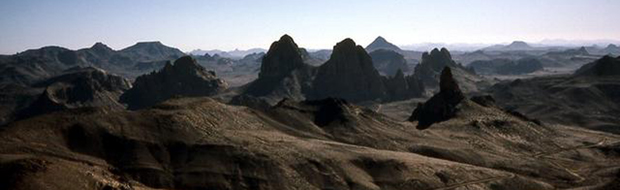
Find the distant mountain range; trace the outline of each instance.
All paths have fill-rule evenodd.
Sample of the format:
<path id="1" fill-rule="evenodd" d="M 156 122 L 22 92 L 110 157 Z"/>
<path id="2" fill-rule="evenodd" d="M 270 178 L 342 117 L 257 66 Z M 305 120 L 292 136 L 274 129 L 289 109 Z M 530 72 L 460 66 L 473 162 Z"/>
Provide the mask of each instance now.
<path id="1" fill-rule="evenodd" d="M 230 51 L 225 51 L 216 49 L 212 50 L 206 50 L 198 49 L 188 52 L 188 54 L 193 55 L 203 55 L 208 54 L 211 56 L 217 54 L 222 57 L 239 59 L 244 57 L 247 55 L 255 53 L 264 53 L 268 50 L 260 48 L 259 48 L 254 48 L 246 50 L 241 50 L 237 49 Z"/>

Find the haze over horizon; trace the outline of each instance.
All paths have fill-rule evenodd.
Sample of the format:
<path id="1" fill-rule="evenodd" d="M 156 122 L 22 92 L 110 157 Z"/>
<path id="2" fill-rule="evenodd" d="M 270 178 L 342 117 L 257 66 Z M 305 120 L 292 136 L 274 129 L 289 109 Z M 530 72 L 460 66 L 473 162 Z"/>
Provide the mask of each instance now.
<path id="1" fill-rule="evenodd" d="M 385 2 L 329 1 L 325 0 L 300 2 L 278 1 L 180 1 L 122 1 L 118 0 L 102 2 L 63 0 L 55 1 L 8 0 L 0 2 L 0 23 L 3 27 L 0 36 L 0 54 L 10 54 L 44 46 L 54 45 L 75 49 L 88 47 L 97 42 L 102 42 L 115 49 L 121 49 L 141 41 L 159 41 L 187 52 L 196 49 L 220 49 L 224 50 L 258 48 L 268 48 L 271 43 L 283 34 L 290 34 L 300 46 L 312 49 L 330 48 L 337 42 L 348 37 L 354 39 L 358 44 L 366 45 L 379 35 L 398 45 L 404 45 L 429 42 L 440 43 L 481 43 L 485 44 L 506 43 L 516 40 L 535 42 L 551 39 L 580 40 L 620 40 L 620 25 L 614 24 L 620 16 L 620 1 L 608 0 L 595 0 L 591 1 L 577 0 L 522 1 L 512 0 L 490 2 L 486 1 L 395 1 Z"/>

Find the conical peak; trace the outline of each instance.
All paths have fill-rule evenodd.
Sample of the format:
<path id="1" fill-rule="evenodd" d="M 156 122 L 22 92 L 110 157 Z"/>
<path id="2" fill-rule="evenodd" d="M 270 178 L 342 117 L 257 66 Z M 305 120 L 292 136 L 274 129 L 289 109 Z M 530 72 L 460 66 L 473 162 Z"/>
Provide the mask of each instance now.
<path id="1" fill-rule="evenodd" d="M 378 42 L 387 42 L 387 40 L 381 36 L 379 36 L 373 41 Z"/>
<path id="2" fill-rule="evenodd" d="M 290 42 L 294 43 L 294 41 L 292 37 L 287 34 L 285 34 L 278 40 L 281 42 Z"/>
<path id="3" fill-rule="evenodd" d="M 173 66 L 174 68 L 186 71 L 197 70 L 203 70 L 204 68 L 202 66 L 198 65 L 197 61 L 192 57 L 190 56 L 183 56 L 175 61 Z"/>

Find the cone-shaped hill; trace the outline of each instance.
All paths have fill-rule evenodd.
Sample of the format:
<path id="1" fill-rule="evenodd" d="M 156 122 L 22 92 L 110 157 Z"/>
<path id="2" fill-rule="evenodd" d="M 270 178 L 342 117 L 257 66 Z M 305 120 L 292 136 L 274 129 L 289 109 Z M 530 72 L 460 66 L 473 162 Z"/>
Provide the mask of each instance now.
<path id="1" fill-rule="evenodd" d="M 272 105 L 284 98 L 295 100 L 317 100 L 330 97 L 344 99 L 351 102 L 374 101 L 391 101 L 423 96 L 424 88 L 420 81 L 416 77 L 406 76 L 401 72 L 392 77 L 382 77 L 374 67 L 371 58 L 364 48 L 358 45 L 352 39 L 346 39 L 336 44 L 329 60 L 317 68 L 303 62 L 303 51 L 294 42 L 290 36 L 284 35 L 278 41 L 274 42 L 262 61 L 259 78 L 244 87 L 241 96 L 249 96 L 264 99 Z M 246 100 L 253 99 L 248 97 L 240 98 L 235 98 L 235 100 Z"/>

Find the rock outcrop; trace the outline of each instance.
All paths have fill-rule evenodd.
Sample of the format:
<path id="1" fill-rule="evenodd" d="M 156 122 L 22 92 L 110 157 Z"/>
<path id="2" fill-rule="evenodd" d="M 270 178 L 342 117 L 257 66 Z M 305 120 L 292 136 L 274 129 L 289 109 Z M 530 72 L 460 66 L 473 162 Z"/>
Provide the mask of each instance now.
<path id="1" fill-rule="evenodd" d="M 450 67 L 455 68 L 460 66 L 452 59 L 450 52 L 447 49 L 443 48 L 440 50 L 436 48 L 429 53 L 425 52 L 422 56 L 422 61 L 415 67 L 414 75 L 418 76 L 422 80 L 425 85 L 430 86 L 436 86 L 439 82 L 438 77 L 444 67 Z"/>
<path id="2" fill-rule="evenodd" d="M 583 66 L 575 72 L 574 76 L 619 76 L 620 74 L 620 57 L 615 58 L 607 55 L 594 62 L 587 64 Z"/>
<path id="3" fill-rule="evenodd" d="M 398 70 L 394 77 L 387 77 L 385 81 L 386 89 L 389 97 L 385 100 L 392 101 L 404 100 L 416 97 L 422 97 L 425 91 L 424 86 L 421 81 L 413 75 L 405 76 L 402 70 Z"/>
<path id="4" fill-rule="evenodd" d="M 394 77 L 382 77 L 373 65 L 372 58 L 367 54 L 363 47 L 359 46 L 351 39 L 346 39 L 336 45 L 328 61 L 317 68 L 307 64 L 304 58 L 310 56 L 303 48 L 299 48 L 288 35 L 284 35 L 279 41 L 274 42 L 270 49 L 263 59 L 258 79 L 248 84 L 240 96 L 246 96 L 254 98 L 260 98 L 272 105 L 285 98 L 297 101 L 308 100 L 318 100 L 332 97 L 344 99 L 350 102 L 402 100 L 423 95 L 424 87 L 419 79 L 414 76 L 405 76 L 403 72 L 397 69 Z M 238 100 L 247 99 L 238 96 Z"/>
<path id="5" fill-rule="evenodd" d="M 352 102 L 375 100 L 386 96 L 386 90 L 379 72 L 374 68 L 371 57 L 367 54 L 363 47 L 359 46 L 352 40 L 348 38 L 338 43 L 337 43 L 330 58 L 327 62 L 320 66 L 317 74 L 313 83 L 313 93 L 310 99 L 322 99 L 330 97 L 337 97 L 345 99 Z"/>
<path id="6" fill-rule="evenodd" d="M 418 105 L 408 120 L 411 121 L 418 121 L 417 129 L 425 129 L 434 123 L 444 121 L 454 117 L 457 111 L 456 107 L 465 97 L 461 91 L 459 86 L 453 76 L 450 67 L 445 67 L 442 72 L 440 83 L 440 91 L 428 100 L 427 102 L 418 104 Z"/>
<path id="7" fill-rule="evenodd" d="M 455 62 L 450 53 L 446 48 L 441 48 L 441 50 L 435 48 L 430 53 L 426 52 L 422 54 L 422 60 L 420 64 L 416 65 L 413 76 L 421 80 L 426 89 L 437 89 L 439 82 L 441 72 L 444 67 L 449 67 L 452 69 L 452 73 L 454 77 L 459 83 L 462 90 L 467 93 L 480 91 L 478 87 L 490 85 L 485 79 L 477 75 L 473 69 L 467 68 Z"/>
<path id="8" fill-rule="evenodd" d="M 373 51 L 368 54 L 371 56 L 374 66 L 382 75 L 387 76 L 395 76 L 398 70 L 402 70 L 404 72 L 408 73 L 410 70 L 404 57 L 400 54 L 394 51 L 385 49 L 381 49 Z"/>
<path id="9" fill-rule="evenodd" d="M 289 35 L 284 35 L 277 41 L 273 42 L 268 52 L 263 56 L 259 75 L 257 79 L 246 86 L 243 94 L 258 97 L 265 97 L 270 104 L 274 104 L 279 101 L 284 97 L 296 100 L 301 100 L 305 99 L 305 95 L 310 91 L 312 77 L 315 73 L 315 68 L 304 63 L 302 55 L 302 51 Z"/>
<path id="10" fill-rule="evenodd" d="M 122 77 L 110 74 L 100 69 L 88 67 L 86 68 L 75 68 L 68 70 L 64 74 L 47 80 L 35 85 L 40 86 L 45 88 L 42 94 L 27 108 L 18 112 L 18 118 L 25 118 L 37 115 L 51 112 L 78 108 L 83 107 L 103 107 L 113 109 L 124 109 L 124 106 L 118 102 L 119 98 L 123 92 L 131 88 L 130 82 Z"/>
<path id="11" fill-rule="evenodd" d="M 173 97 L 178 96 L 186 96 L 190 97 L 205 96 L 209 96 L 214 95 L 226 89 L 228 86 L 226 82 L 216 77 L 215 71 L 208 71 L 203 67 L 198 65 L 195 59 L 189 56 L 185 56 L 176 60 L 173 65 L 168 62 L 162 70 L 138 77 L 134 83 L 132 88 L 121 96 L 121 102 L 128 104 L 128 109 L 138 109 L 148 107 Z"/>
<path id="12" fill-rule="evenodd" d="M 271 45 L 269 50 L 263 58 L 262 64 L 260 69 L 259 78 L 282 78 L 289 74 L 293 70 L 303 67 L 304 63 L 302 57 L 302 53 L 297 45 L 289 35 L 283 35 L 280 40 L 275 42 Z"/>

